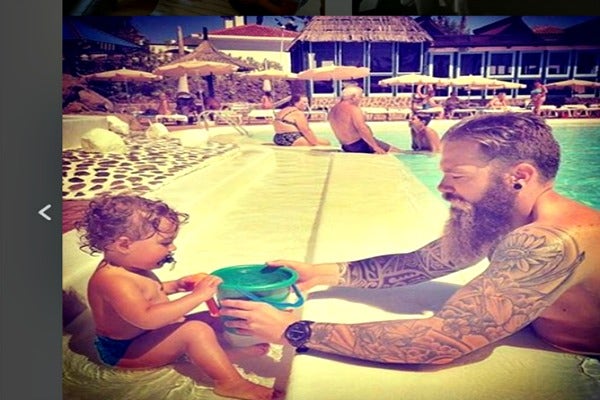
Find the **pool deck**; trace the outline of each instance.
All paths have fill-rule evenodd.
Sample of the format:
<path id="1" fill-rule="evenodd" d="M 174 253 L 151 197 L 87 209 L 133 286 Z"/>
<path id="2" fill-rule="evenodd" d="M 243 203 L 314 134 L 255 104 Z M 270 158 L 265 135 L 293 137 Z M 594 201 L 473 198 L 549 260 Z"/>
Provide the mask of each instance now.
<path id="1" fill-rule="evenodd" d="M 262 262 L 273 259 L 285 258 L 317 263 L 352 260 L 382 254 L 410 251 L 440 236 L 448 206 L 421 183 L 395 157 L 342 153 L 327 147 L 292 149 L 257 144 L 250 139 L 236 138 L 241 151 L 239 156 L 180 177 L 151 193 L 151 197 L 159 198 L 191 216 L 189 223 L 183 226 L 177 241 L 177 265 L 172 272 L 165 268 L 156 272 L 164 281 L 194 272 L 210 272 L 223 266 Z M 600 366 L 596 360 L 555 351 L 526 330 L 483 351 L 477 352 L 448 367 L 413 367 L 384 365 L 317 354 L 294 355 L 289 347 L 279 348 L 280 358 L 245 362 L 243 368 L 265 378 L 256 380 L 286 390 L 286 399 L 454 399 L 593 399 L 600 391 Z M 410 287 L 384 291 L 314 288 L 301 312 L 304 319 L 328 322 L 350 323 L 431 316 L 455 290 L 481 272 L 485 263 L 434 281 Z M 99 259 L 80 252 L 74 230 L 63 234 L 63 289 L 70 289 L 85 297 L 85 284 Z M 187 392 L 161 397 L 177 400 L 191 398 Z M 202 392 L 201 398 L 213 399 L 211 392 Z M 585 371 L 591 367 L 592 375 Z"/>

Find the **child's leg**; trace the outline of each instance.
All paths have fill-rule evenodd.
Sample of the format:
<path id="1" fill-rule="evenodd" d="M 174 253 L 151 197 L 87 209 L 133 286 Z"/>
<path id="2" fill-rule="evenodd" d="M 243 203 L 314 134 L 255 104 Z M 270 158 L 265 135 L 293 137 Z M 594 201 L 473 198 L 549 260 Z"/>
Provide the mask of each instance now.
<path id="1" fill-rule="evenodd" d="M 252 400 L 270 399 L 272 395 L 272 389 L 257 385 L 245 380 L 233 365 L 224 350 L 220 345 L 212 328 L 204 322 L 196 320 L 189 320 L 182 323 L 170 325 L 144 334 L 132 342 L 125 355 L 116 366 L 127 368 L 156 367 L 172 363 L 185 354 L 193 364 L 203 369 L 209 377 L 215 381 L 215 393 L 226 396 Z"/>

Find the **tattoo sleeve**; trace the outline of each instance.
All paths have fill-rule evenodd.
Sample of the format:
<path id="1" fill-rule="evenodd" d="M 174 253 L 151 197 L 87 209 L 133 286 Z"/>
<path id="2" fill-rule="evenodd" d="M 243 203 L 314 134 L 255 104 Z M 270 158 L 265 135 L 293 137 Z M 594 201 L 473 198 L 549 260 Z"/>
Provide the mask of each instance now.
<path id="1" fill-rule="evenodd" d="M 340 285 L 367 288 L 388 288 L 414 284 L 440 277 L 461 269 L 449 262 L 443 260 L 441 249 L 441 238 L 414 252 L 403 254 L 384 255 L 351 262 L 343 272 L 340 268 Z"/>
<path id="2" fill-rule="evenodd" d="M 313 323 L 313 336 L 307 346 L 317 350 L 367 360 L 389 363 L 441 364 L 450 362 L 464 355 L 517 332 L 535 319 L 568 288 L 567 284 L 575 269 L 583 262 L 585 255 L 572 237 L 560 229 L 544 227 L 524 227 L 504 237 L 493 252 L 488 269 L 456 292 L 433 317 L 425 319 L 387 321 L 356 324 Z M 406 279 L 399 272 L 393 281 Z M 385 280 L 376 279 L 371 281 L 383 286 Z M 385 271 L 386 267 L 380 264 L 374 264 Z"/>

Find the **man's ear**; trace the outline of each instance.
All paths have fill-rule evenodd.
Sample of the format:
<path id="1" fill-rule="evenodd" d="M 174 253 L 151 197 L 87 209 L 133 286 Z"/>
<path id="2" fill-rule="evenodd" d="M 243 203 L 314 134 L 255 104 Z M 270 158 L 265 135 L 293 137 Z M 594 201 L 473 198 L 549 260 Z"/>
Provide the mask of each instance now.
<path id="1" fill-rule="evenodd" d="M 523 185 L 530 183 L 535 176 L 537 175 L 537 171 L 535 167 L 529 163 L 523 162 L 516 165 L 512 168 L 511 177 L 511 183 L 513 184 L 518 182 Z"/>

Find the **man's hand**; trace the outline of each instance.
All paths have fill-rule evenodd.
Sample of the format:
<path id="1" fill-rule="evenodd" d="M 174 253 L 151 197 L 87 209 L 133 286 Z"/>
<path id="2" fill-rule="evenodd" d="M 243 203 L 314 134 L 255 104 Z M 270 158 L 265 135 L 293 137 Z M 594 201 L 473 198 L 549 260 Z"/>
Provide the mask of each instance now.
<path id="1" fill-rule="evenodd" d="M 224 325 L 230 328 L 235 328 L 240 334 L 256 336 L 266 340 L 271 343 L 285 344 L 287 343 L 283 335 L 286 328 L 292 323 L 300 320 L 299 316 L 292 311 L 287 311 L 279 310 L 266 303 L 250 301 L 225 299 L 221 301 L 220 315 L 229 317 L 238 318 L 238 320 L 226 321 Z"/>
<path id="2" fill-rule="evenodd" d="M 280 266 L 284 266 L 294 270 L 298 273 L 299 276 L 296 285 L 303 293 L 315 286 L 320 285 L 330 285 L 338 282 L 339 276 L 329 276 L 331 275 L 326 268 L 319 268 L 312 264 L 297 261 L 285 260 L 276 260 L 267 262 L 267 265 L 275 267 Z"/>

